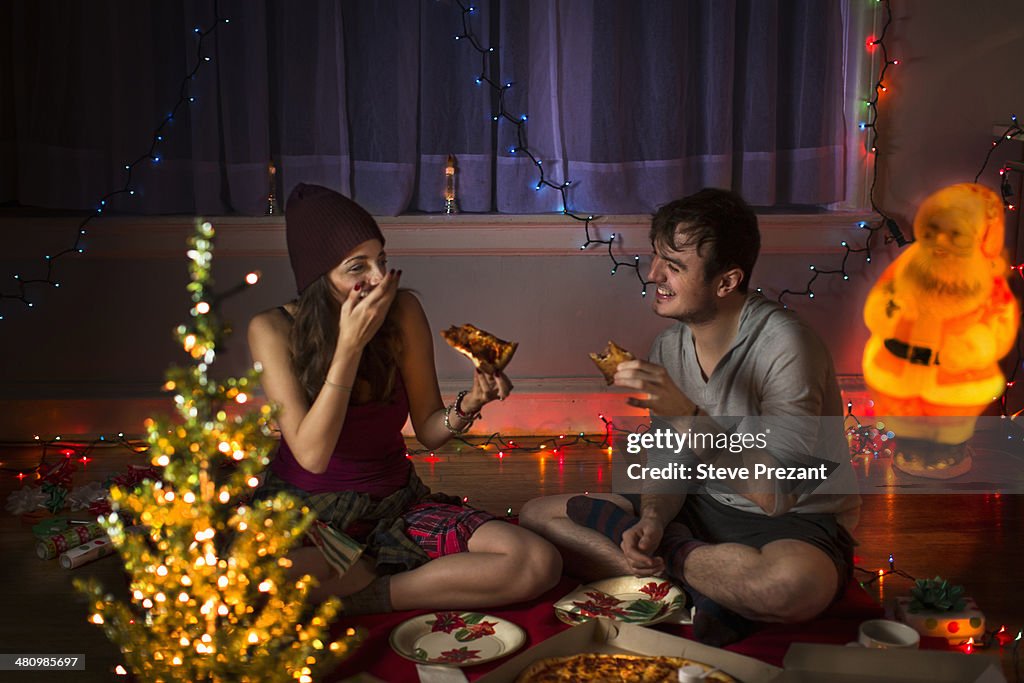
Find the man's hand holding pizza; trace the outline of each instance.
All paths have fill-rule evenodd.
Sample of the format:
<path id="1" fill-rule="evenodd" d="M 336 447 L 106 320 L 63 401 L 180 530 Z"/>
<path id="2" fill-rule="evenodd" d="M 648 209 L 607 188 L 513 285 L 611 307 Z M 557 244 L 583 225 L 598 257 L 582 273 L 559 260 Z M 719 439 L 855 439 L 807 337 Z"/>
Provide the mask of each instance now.
<path id="1" fill-rule="evenodd" d="M 631 406 L 649 409 L 652 414 L 665 417 L 694 416 L 698 409 L 697 405 L 679 389 L 664 367 L 645 361 L 636 359 L 620 363 L 614 377 L 614 385 L 648 393 L 648 398 L 629 397 L 626 402 Z"/>

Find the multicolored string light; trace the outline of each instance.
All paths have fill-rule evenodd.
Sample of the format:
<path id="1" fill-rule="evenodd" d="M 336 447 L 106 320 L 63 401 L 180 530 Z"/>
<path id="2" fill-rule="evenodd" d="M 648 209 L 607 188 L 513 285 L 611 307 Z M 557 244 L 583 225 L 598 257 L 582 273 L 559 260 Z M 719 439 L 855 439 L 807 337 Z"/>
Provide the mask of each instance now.
<path id="1" fill-rule="evenodd" d="M 974 179 L 975 183 L 980 178 L 988 164 L 994 151 L 1006 141 L 1016 139 L 1024 139 L 1024 131 L 1019 124 L 1016 115 L 1010 114 L 1010 123 L 1007 127 L 997 138 L 992 141 L 981 167 Z M 1013 212 L 1018 208 L 1013 202 L 1014 191 L 1009 178 L 1011 170 L 1024 174 L 1024 164 L 1017 162 L 1008 162 L 999 169 L 1000 183 L 1000 196 L 1006 210 Z M 1015 356 L 1006 385 L 1006 389 L 1000 397 L 1000 414 L 1005 417 L 1009 414 L 1008 399 L 1009 390 L 1013 388 L 1024 357 L 1021 337 L 1019 334 L 1015 347 Z M 1024 264 L 1017 264 L 1010 268 L 1024 278 Z M 1019 416 L 1022 411 L 1018 411 L 1013 417 Z"/>
<path id="2" fill-rule="evenodd" d="M 497 456 L 500 460 L 510 453 L 550 453 L 562 456 L 564 449 L 582 444 L 602 448 L 610 447 L 615 433 L 627 434 L 631 431 L 616 427 L 602 413 L 597 416 L 602 423 L 604 432 L 601 438 L 580 431 L 574 435 L 564 434 L 548 437 L 525 437 L 527 442 L 495 432 L 486 436 L 463 436 L 456 439 L 459 443 L 478 451 L 489 451 L 493 448 L 497 449 Z M 59 449 L 65 459 L 76 459 L 84 464 L 92 460 L 89 456 L 96 448 L 111 447 L 124 447 L 137 454 L 145 454 L 149 448 L 143 441 L 126 437 L 123 432 L 113 436 L 102 435 L 90 441 L 73 441 L 57 436 L 44 440 L 39 437 L 27 442 L 0 442 L 0 448 L 6 447 L 20 449 L 36 446 L 42 448 L 39 462 L 35 466 L 19 468 L 0 466 L 0 472 L 14 473 L 20 482 L 35 474 L 37 478 L 54 466 L 47 463 L 50 449 Z M 406 458 L 425 454 L 436 455 L 434 450 L 410 448 L 405 452 Z"/>
<path id="3" fill-rule="evenodd" d="M 149 449 L 142 440 L 127 438 L 122 431 L 114 435 L 101 435 L 90 440 L 63 439 L 60 435 L 47 439 L 35 436 L 33 440 L 24 442 L 8 441 L 0 442 L 0 448 L 21 449 L 35 447 L 41 448 L 40 459 L 34 467 L 11 467 L 0 464 L 0 472 L 14 473 L 16 478 L 23 482 L 27 479 L 34 480 L 42 477 L 65 462 L 76 461 L 84 466 L 93 460 L 92 454 L 98 449 L 125 448 L 137 454 L 143 454 Z M 64 459 L 51 464 L 47 459 L 51 450 L 56 450 Z"/>
<path id="4" fill-rule="evenodd" d="M 879 232 L 884 231 L 884 244 L 894 242 L 901 248 L 910 242 L 903 234 L 896 220 L 882 209 L 876 201 L 876 189 L 878 181 L 878 166 L 880 138 L 877 125 L 879 114 L 878 105 L 882 95 L 888 90 L 885 81 L 889 68 L 900 64 L 900 60 L 890 58 L 886 38 L 893 20 L 890 0 L 876 0 L 884 6 L 885 18 L 880 35 L 867 37 L 866 49 L 870 51 L 880 50 L 882 58 L 882 65 L 874 84 L 872 97 L 865 101 L 867 112 L 866 121 L 859 122 L 858 129 L 870 132 L 865 142 L 865 151 L 871 157 L 872 177 L 869 189 L 869 201 L 873 211 L 879 217 L 875 222 L 860 221 L 858 227 L 868 232 L 862 246 L 853 246 L 845 239 L 839 244 L 845 249 L 838 268 L 821 269 L 812 264 L 808 267 L 812 274 L 802 290 L 786 288 L 779 293 L 777 300 L 785 306 L 787 296 L 803 296 L 809 299 L 815 299 L 813 285 L 820 276 L 841 276 L 844 281 L 850 278 L 848 263 L 852 254 L 864 254 L 865 263 L 871 263 L 873 245 Z"/>
<path id="5" fill-rule="evenodd" d="M 977 183 L 988 165 L 994 151 L 1007 141 L 1024 136 L 1024 131 L 1019 124 L 1016 115 L 1011 114 L 1009 123 L 1004 131 L 992 141 L 982 164 L 973 182 Z M 1011 211 L 1016 210 L 1016 206 L 1012 204 L 1013 189 L 1008 176 L 1009 171 L 1015 170 L 1019 172 L 1023 170 L 1020 165 L 1010 162 L 999 169 L 1000 180 L 1000 192 L 1005 208 Z"/>
<path id="6" fill-rule="evenodd" d="M 887 448 L 887 443 L 891 444 L 895 438 L 895 433 L 887 428 L 882 422 L 876 422 L 872 424 L 863 424 L 860 419 L 853 411 L 853 401 L 847 401 L 847 411 L 844 422 L 847 439 L 852 458 L 870 456 L 876 458 L 882 455 L 891 455 L 891 449 Z"/>
<path id="7" fill-rule="evenodd" d="M 616 275 L 619 268 L 631 268 L 642 286 L 641 295 L 646 296 L 647 288 L 652 282 L 645 280 L 641 271 L 640 256 L 634 255 L 632 260 L 620 261 L 613 252 L 613 244 L 622 237 L 613 232 L 607 239 L 596 238 L 591 232 L 592 224 L 598 217 L 591 214 L 583 214 L 571 209 L 568 193 L 573 181 L 567 179 L 561 182 L 551 180 L 544 168 L 543 161 L 528 146 L 526 131 L 528 117 L 526 113 L 517 114 L 511 113 L 506 103 L 506 93 L 514 86 L 513 82 L 503 82 L 490 76 L 493 70 L 491 58 L 496 49 L 492 46 L 485 47 L 473 31 L 471 16 L 477 8 L 460 0 L 456 0 L 461 10 L 462 32 L 453 38 L 457 41 L 465 40 L 480 56 L 481 68 L 475 79 L 476 85 L 487 84 L 497 95 L 497 109 L 492 114 L 492 120 L 497 123 L 503 121 L 515 127 L 516 144 L 508 148 L 509 153 L 527 157 L 538 172 L 534 190 L 550 189 L 559 192 L 562 214 L 584 224 L 585 242 L 579 247 L 582 252 L 593 245 L 602 244 L 606 246 L 609 258 L 612 262 L 611 275 Z"/>
<path id="8" fill-rule="evenodd" d="M 1015 139 L 1024 140 L 1024 130 L 1020 126 L 1016 115 L 1010 114 L 1010 122 L 1004 131 L 992 141 L 979 170 L 974 178 L 974 182 L 978 182 L 985 170 L 995 150 L 1007 141 Z M 1010 171 L 1024 173 L 1024 164 L 1017 162 L 1008 162 L 999 169 L 1000 181 L 1000 196 L 1005 209 L 1012 212 L 1016 211 L 1017 207 L 1013 203 L 1014 190 L 1009 179 Z M 1014 387 L 1018 372 L 1024 359 L 1021 336 L 1019 334 L 1015 347 L 1015 357 L 1006 384 L 1006 389 L 1000 397 L 1000 414 L 1005 417 L 1009 415 L 1008 396 L 1010 389 Z M 1011 270 L 1024 277 L 1024 263 L 1010 266 Z M 1016 412 L 1012 417 L 1018 417 L 1024 410 Z"/>
<path id="9" fill-rule="evenodd" d="M 117 447 L 126 448 L 138 454 L 145 453 L 148 449 L 145 443 L 125 436 L 125 432 L 119 432 L 115 435 L 100 435 L 90 440 L 74 439 L 65 439 L 59 435 L 44 440 L 37 434 L 32 441 L 0 441 L 0 448 L 23 449 L 33 447 L 41 447 L 39 462 L 34 466 L 15 468 L 5 466 L 0 462 L 0 472 L 17 472 L 16 477 L 23 482 L 34 473 L 38 479 L 53 466 L 47 464 L 48 449 L 59 449 L 66 459 L 75 458 L 84 465 L 91 461 L 90 455 L 96 448 Z M 259 283 L 261 276 L 258 270 L 246 274 L 242 281 L 222 292 L 207 291 L 202 293 L 194 292 L 195 300 L 193 310 L 195 315 L 206 316 L 212 319 L 217 317 L 224 302 Z M 200 256 L 199 252 L 192 250 L 188 254 L 194 258 Z M 222 331 L 218 329 L 210 334 L 220 335 Z M 164 384 L 164 389 L 168 390 L 168 385 Z"/>
<path id="10" fill-rule="evenodd" d="M 89 223 L 103 215 L 109 200 L 120 195 L 134 196 L 137 186 L 132 175 L 141 163 L 159 164 L 162 159 L 159 149 L 165 138 L 166 132 L 181 108 L 197 99 L 192 93 L 192 85 L 203 66 L 211 62 L 212 58 L 204 49 L 207 39 L 215 33 L 220 24 L 228 24 L 230 20 L 219 15 L 219 0 L 214 0 L 214 18 L 212 24 L 204 29 L 198 26 L 192 30 L 198 38 L 195 54 L 195 62 L 191 70 L 183 77 L 178 89 L 178 99 L 154 130 L 151 137 L 149 148 L 134 160 L 124 165 L 124 180 L 121 187 L 102 196 L 88 215 L 78 224 L 74 239 L 70 246 L 54 254 L 44 255 L 45 277 L 22 277 L 20 273 L 12 275 L 18 286 L 15 293 L 0 292 L 0 302 L 7 300 L 19 301 L 27 308 L 34 308 L 35 302 L 29 297 L 31 285 L 59 288 L 62 284 L 55 278 L 57 261 L 69 255 L 80 255 L 85 253 L 84 239 Z M 4 315 L 0 311 L 0 321 L 4 320 Z"/>
<path id="11" fill-rule="evenodd" d="M 532 441 L 535 437 L 524 437 L 532 440 L 528 444 L 503 435 L 498 431 L 487 436 L 473 437 L 461 436 L 454 439 L 464 445 L 479 451 L 489 451 L 492 446 L 498 449 L 497 458 L 502 459 L 506 456 L 506 452 L 537 453 L 543 452 L 561 455 L 564 449 L 581 444 L 603 448 L 610 448 L 614 433 L 627 434 L 631 431 L 618 428 L 602 414 L 597 415 L 604 427 L 603 437 L 599 440 L 580 432 L 571 437 L 565 434 L 549 437 L 544 437 L 537 441 Z M 431 456 L 435 456 L 435 452 L 430 449 L 406 449 L 406 458 L 427 453 Z"/>
<path id="12" fill-rule="evenodd" d="M 855 571 L 870 575 L 864 580 L 859 582 L 862 587 L 868 587 L 890 575 L 895 575 L 909 580 L 913 582 L 917 579 L 903 570 L 896 568 L 893 552 L 888 555 L 888 569 L 881 568 L 876 570 L 869 570 L 855 565 Z"/>
<path id="13" fill-rule="evenodd" d="M 495 431 L 488 435 L 455 437 L 454 441 L 478 451 L 490 452 L 492 448 L 497 449 L 497 456 L 500 460 L 511 454 L 549 453 L 562 456 L 565 449 L 580 445 L 602 448 L 612 448 L 614 436 L 644 431 L 647 426 L 643 424 L 635 430 L 618 427 L 602 413 L 597 415 L 602 425 L 603 434 L 581 432 L 560 434 L 556 436 L 535 436 L 513 437 Z M 87 443 L 64 440 L 59 436 L 46 440 L 37 439 L 30 442 L 0 442 L 0 447 L 25 448 L 33 445 L 43 447 L 39 463 L 34 467 L 13 468 L 0 466 L 0 471 L 15 472 L 22 481 L 30 474 L 46 468 L 47 448 L 63 448 L 62 453 L 67 457 L 77 456 L 89 460 L 88 455 L 93 448 L 105 446 L 123 446 L 137 453 L 146 453 L 146 445 L 136 439 L 130 439 L 120 432 L 116 437 L 101 436 Z M 862 424 L 858 416 L 854 414 L 852 402 L 848 402 L 846 418 L 855 421 L 848 431 L 848 437 L 857 432 L 851 440 L 851 455 L 861 454 L 866 451 L 862 446 L 878 436 L 867 432 L 877 427 Z M 424 448 L 410 448 L 405 451 L 406 458 L 422 455 L 436 456 L 436 450 Z M 889 431 L 883 440 L 895 438 Z"/>

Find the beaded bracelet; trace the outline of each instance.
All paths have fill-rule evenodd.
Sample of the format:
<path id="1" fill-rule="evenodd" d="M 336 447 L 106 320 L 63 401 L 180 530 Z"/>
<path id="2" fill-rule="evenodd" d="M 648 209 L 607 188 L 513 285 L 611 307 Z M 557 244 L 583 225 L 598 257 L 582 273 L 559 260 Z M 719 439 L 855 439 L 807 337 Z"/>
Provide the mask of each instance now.
<path id="1" fill-rule="evenodd" d="M 478 412 L 472 415 L 463 414 L 459 408 L 462 398 L 469 392 L 462 391 L 453 402 L 446 407 L 443 421 L 446 429 L 453 435 L 460 435 L 465 433 L 471 426 L 475 420 L 483 416 Z M 464 425 L 460 428 L 453 427 L 451 423 L 450 416 L 453 409 L 460 418 L 466 421 Z"/>

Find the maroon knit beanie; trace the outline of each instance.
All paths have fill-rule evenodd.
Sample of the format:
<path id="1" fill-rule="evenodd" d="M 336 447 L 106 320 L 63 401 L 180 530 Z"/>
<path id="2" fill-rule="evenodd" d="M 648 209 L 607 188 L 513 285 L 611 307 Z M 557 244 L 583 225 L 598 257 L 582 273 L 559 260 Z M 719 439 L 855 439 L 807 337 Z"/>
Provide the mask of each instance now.
<path id="1" fill-rule="evenodd" d="M 337 266 L 350 251 L 367 240 L 376 239 L 383 244 L 385 239 L 373 217 L 354 201 L 333 190 L 322 186 L 300 183 L 292 191 L 286 203 L 286 238 L 289 255 L 299 294 L 320 277 Z"/>

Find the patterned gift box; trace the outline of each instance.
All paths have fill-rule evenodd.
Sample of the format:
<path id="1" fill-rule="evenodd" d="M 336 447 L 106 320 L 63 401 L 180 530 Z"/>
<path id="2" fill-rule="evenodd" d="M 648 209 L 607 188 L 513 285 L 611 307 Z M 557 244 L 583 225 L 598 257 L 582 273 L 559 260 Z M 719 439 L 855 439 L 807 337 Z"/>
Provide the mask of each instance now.
<path id="1" fill-rule="evenodd" d="M 972 637 L 977 640 L 985 634 L 985 618 L 973 598 L 964 598 L 966 604 L 964 610 L 943 612 L 927 611 L 911 612 L 909 608 L 911 597 L 899 597 L 896 603 L 896 617 L 925 636 L 946 638 L 952 646 L 960 644 Z"/>

